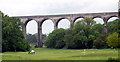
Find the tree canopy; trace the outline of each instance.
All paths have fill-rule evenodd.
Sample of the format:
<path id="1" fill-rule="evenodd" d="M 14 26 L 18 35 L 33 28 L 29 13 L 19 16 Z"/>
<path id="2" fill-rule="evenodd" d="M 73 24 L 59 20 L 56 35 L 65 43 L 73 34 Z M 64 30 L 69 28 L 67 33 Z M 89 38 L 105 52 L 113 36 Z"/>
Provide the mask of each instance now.
<path id="1" fill-rule="evenodd" d="M 21 30 L 22 28 L 21 29 L 22 25 L 22 24 L 19 19 L 12 17 L 10 17 L 6 15 L 2 14 L 2 50 L 3 52 L 8 51 L 28 51 L 30 48 L 28 43 L 24 38 L 23 34 Z"/>
<path id="2" fill-rule="evenodd" d="M 49 34 L 45 42 L 45 44 L 47 47 L 48 48 L 59 48 L 57 49 L 62 48 L 63 48 L 65 44 L 64 41 L 65 30 L 61 28 L 59 29 L 57 29 L 53 31 L 53 32 Z"/>
<path id="3" fill-rule="evenodd" d="M 108 29 L 108 34 L 110 34 L 114 32 L 120 32 L 119 28 L 120 30 L 120 24 L 119 26 L 120 22 L 120 19 L 116 19 L 116 20 L 110 22 L 109 21 L 107 25 Z"/>

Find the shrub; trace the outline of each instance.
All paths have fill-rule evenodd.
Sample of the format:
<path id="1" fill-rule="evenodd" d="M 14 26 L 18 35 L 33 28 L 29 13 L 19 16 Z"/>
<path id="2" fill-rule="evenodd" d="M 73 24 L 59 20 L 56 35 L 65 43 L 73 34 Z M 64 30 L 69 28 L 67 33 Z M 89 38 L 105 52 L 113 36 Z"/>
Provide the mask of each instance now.
<path id="1" fill-rule="evenodd" d="M 106 44 L 106 37 L 102 34 L 101 34 L 94 40 L 93 44 L 93 48 L 97 48 L 98 49 L 107 47 L 105 46 Z"/>
<path id="2" fill-rule="evenodd" d="M 113 47 L 115 48 L 120 47 L 120 37 L 118 37 L 119 33 L 115 32 L 111 34 L 107 37 L 107 42 L 108 46 Z"/>

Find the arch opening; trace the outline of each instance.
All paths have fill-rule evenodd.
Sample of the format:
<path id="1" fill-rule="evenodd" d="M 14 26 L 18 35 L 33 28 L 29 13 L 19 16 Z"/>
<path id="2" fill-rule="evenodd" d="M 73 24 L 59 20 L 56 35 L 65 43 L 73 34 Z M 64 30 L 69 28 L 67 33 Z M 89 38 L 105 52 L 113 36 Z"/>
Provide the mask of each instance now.
<path id="1" fill-rule="evenodd" d="M 101 18 L 95 18 L 92 20 L 96 21 L 96 24 L 104 24 L 104 20 Z"/>
<path id="2" fill-rule="evenodd" d="M 60 19 L 57 25 L 59 29 L 60 28 L 66 29 L 70 28 L 70 21 L 67 19 Z"/>
<path id="3" fill-rule="evenodd" d="M 75 23 L 84 19 L 85 18 L 78 18 L 74 20 L 74 24 Z"/>
<path id="4" fill-rule="evenodd" d="M 27 34 L 26 39 L 32 48 L 34 48 L 35 44 L 36 46 L 37 41 L 37 37 L 38 29 L 38 25 L 36 21 L 34 20 L 29 20 L 26 24 L 26 36 Z"/>
<path id="5" fill-rule="evenodd" d="M 51 21 L 53 20 L 47 19 L 43 21 L 42 26 L 42 33 L 43 35 L 47 35 L 53 31 L 54 29 L 54 23 Z"/>
<path id="6" fill-rule="evenodd" d="M 109 22 L 113 21 L 120 18 L 117 17 L 111 17 L 108 19 L 108 23 Z"/>
<path id="7" fill-rule="evenodd" d="M 35 20 L 31 20 L 27 22 L 26 25 L 26 33 L 29 34 L 35 34 L 39 31 L 37 29 L 38 27 L 37 22 Z"/>

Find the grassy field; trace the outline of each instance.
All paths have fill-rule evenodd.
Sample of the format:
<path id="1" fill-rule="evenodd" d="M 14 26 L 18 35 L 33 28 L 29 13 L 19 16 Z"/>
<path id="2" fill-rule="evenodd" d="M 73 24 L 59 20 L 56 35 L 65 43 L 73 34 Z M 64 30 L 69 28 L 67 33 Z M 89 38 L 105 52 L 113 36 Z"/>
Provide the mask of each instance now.
<path id="1" fill-rule="evenodd" d="M 69 49 L 53 49 L 41 48 L 37 48 L 35 49 L 36 53 L 37 54 L 28 54 L 28 52 L 8 52 L 2 53 L 2 60 L 107 60 L 109 58 L 118 58 L 118 51 L 114 49 L 75 49 L 77 50 Z"/>

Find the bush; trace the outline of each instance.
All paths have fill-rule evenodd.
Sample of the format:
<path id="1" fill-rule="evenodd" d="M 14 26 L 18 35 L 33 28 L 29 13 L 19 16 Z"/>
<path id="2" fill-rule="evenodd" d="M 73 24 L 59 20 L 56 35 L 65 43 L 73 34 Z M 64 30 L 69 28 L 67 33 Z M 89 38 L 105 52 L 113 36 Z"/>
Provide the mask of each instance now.
<path id="1" fill-rule="evenodd" d="M 120 47 L 120 40 L 119 42 L 120 38 L 119 36 L 118 38 L 119 33 L 115 32 L 111 34 L 107 37 L 107 42 L 108 46 L 115 48 Z"/>

